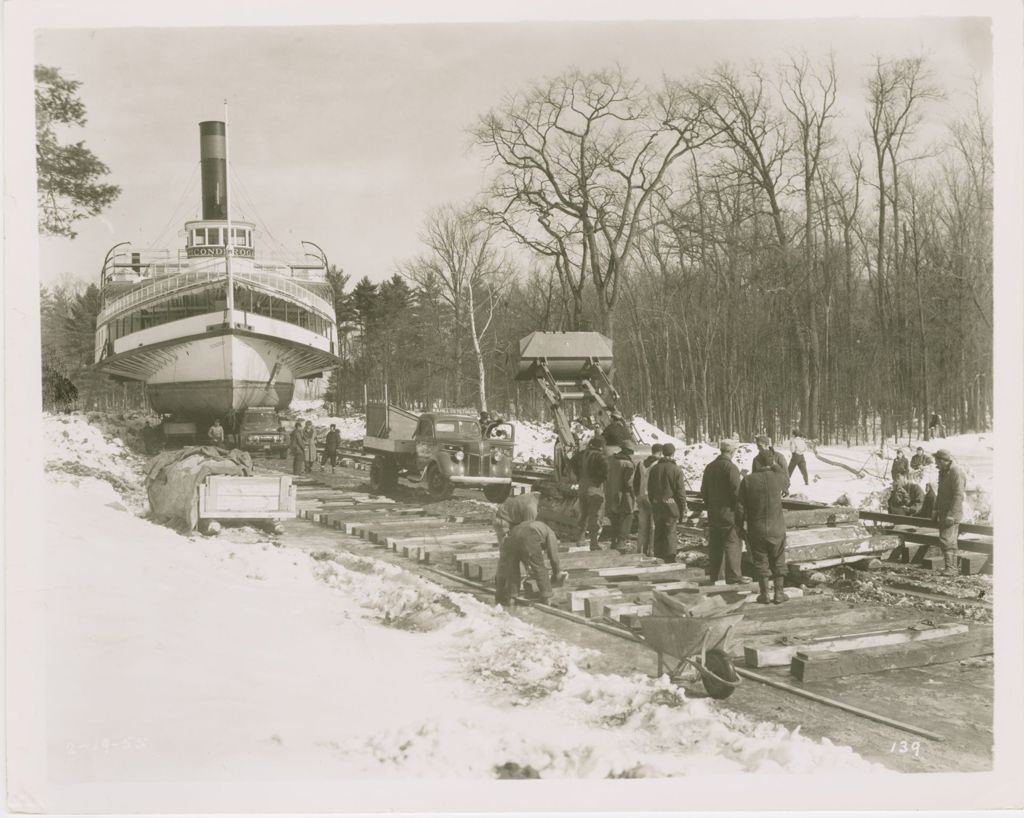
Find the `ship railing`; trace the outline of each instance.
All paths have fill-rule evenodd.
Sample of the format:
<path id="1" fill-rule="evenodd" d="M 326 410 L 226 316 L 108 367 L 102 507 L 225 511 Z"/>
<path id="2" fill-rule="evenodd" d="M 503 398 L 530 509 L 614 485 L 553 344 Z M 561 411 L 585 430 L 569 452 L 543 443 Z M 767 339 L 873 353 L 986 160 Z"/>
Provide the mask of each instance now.
<path id="1" fill-rule="evenodd" d="M 109 256 L 105 261 L 101 276 L 101 284 L 140 283 L 145 280 L 178 275 L 189 270 L 191 263 L 185 248 L 174 251 L 165 249 L 140 250 L 127 246 Z M 322 263 L 310 263 L 309 257 L 278 253 L 257 255 L 251 262 L 256 270 L 312 283 L 323 283 L 326 278 L 326 271 Z"/>
<path id="2" fill-rule="evenodd" d="M 104 308 L 97 317 L 97 325 L 102 324 L 127 311 L 140 308 L 148 303 L 160 301 L 169 294 L 182 294 L 220 282 L 226 282 L 226 273 L 222 271 L 191 271 L 157 278 L 118 298 Z M 254 271 L 239 271 L 233 274 L 236 282 L 249 284 L 269 294 L 287 297 L 293 302 L 319 313 L 334 322 L 334 309 L 330 302 L 291 280 L 276 273 L 258 270 Z"/>

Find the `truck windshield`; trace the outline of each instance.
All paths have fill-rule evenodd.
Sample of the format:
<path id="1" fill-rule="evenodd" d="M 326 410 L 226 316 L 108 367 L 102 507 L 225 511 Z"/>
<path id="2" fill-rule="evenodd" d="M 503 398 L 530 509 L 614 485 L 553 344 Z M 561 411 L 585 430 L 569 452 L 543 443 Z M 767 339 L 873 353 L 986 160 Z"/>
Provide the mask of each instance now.
<path id="1" fill-rule="evenodd" d="M 272 412 L 255 412 L 251 410 L 246 413 L 243 423 L 244 427 L 250 429 L 277 429 L 279 424 L 276 413 Z"/>
<path id="2" fill-rule="evenodd" d="M 435 438 L 440 439 L 471 439 L 476 440 L 481 438 L 481 432 L 479 424 L 474 420 L 438 419 L 435 422 Z"/>

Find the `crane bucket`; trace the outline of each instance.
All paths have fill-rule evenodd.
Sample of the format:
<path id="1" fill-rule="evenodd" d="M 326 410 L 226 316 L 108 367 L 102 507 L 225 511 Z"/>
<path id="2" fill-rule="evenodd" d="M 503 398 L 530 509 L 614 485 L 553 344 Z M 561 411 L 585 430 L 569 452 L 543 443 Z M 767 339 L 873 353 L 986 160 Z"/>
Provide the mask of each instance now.
<path id="1" fill-rule="evenodd" d="M 592 332 L 534 332 L 520 340 L 520 351 L 515 380 L 533 380 L 539 376 L 542 365 L 546 365 L 552 376 L 559 381 L 573 381 L 587 378 L 595 364 L 607 376 L 612 369 L 612 341 L 600 333 Z"/>

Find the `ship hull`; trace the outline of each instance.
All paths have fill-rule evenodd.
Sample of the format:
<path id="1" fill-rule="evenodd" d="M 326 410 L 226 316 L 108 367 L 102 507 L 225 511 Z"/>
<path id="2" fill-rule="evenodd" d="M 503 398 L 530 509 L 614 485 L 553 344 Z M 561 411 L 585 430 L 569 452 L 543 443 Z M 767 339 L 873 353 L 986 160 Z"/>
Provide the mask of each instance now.
<path id="1" fill-rule="evenodd" d="M 147 384 L 146 391 L 150 404 L 157 413 L 179 416 L 214 417 L 225 419 L 254 406 L 272 406 L 278 409 L 286 409 L 291 402 L 294 390 L 294 383 L 278 383 L 268 387 L 265 382 L 224 379 L 220 380 L 157 384 Z"/>

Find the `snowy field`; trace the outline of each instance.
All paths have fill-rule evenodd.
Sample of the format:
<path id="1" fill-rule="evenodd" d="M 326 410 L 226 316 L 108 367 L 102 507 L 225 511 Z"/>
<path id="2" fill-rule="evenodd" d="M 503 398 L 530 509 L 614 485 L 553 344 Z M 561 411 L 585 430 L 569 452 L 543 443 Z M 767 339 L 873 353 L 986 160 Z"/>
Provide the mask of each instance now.
<path id="1" fill-rule="evenodd" d="M 753 722 L 708 699 L 692 699 L 665 678 L 595 675 L 587 671 L 587 654 L 466 595 L 450 593 L 396 566 L 347 554 L 321 560 L 271 542 L 261 533 L 226 539 L 181 536 L 124 510 L 131 499 L 115 489 L 106 475 L 128 482 L 140 465 L 116 440 L 81 445 L 89 426 L 82 418 L 45 418 L 48 463 L 45 504 L 63 512 L 45 517 L 43 542 L 48 568 L 46 599 L 46 738 L 52 778 L 66 782 L 117 782 L 403 778 L 491 778 L 501 775 L 559 778 L 656 777 L 744 771 L 855 771 L 875 768 L 847 748 L 812 740 L 777 725 Z M 84 475 L 63 465 L 87 462 L 94 473 Z"/>

